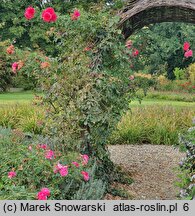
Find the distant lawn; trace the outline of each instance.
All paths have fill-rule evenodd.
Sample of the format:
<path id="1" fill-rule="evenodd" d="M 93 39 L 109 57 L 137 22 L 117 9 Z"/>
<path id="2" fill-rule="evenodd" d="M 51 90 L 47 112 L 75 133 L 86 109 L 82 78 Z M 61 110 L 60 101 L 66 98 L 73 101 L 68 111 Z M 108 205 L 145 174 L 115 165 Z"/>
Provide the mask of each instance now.
<path id="1" fill-rule="evenodd" d="M 19 104 L 23 103 L 25 104 L 31 102 L 33 99 L 35 94 L 37 95 L 41 95 L 41 93 L 35 93 L 31 91 L 25 91 L 23 92 L 19 92 L 11 93 L 13 92 L 7 93 L 1 93 L 0 96 L 0 105 L 12 104 L 21 103 Z M 176 107 L 194 107 L 195 109 L 195 102 L 190 102 L 176 101 L 163 99 L 153 98 L 144 98 L 140 105 L 138 101 L 132 101 L 130 104 L 131 107 L 140 107 L 152 105 L 168 105 Z"/>
<path id="2" fill-rule="evenodd" d="M 148 99 L 146 98 L 142 100 L 141 104 L 137 101 L 133 101 L 130 103 L 130 107 L 140 107 L 152 105 L 159 105 L 166 106 L 183 107 L 190 107 L 195 108 L 195 102 L 190 102 L 174 101 L 168 100 L 152 99 Z"/>
<path id="3" fill-rule="evenodd" d="M 23 92 L 19 92 L 11 93 L 13 92 L 7 93 L 1 93 L 0 96 L 0 105 L 12 104 L 21 103 L 28 103 L 32 101 L 34 97 L 35 93 L 31 91 L 25 91 Z M 40 93 L 36 93 L 36 95 L 41 95 Z"/>
<path id="4" fill-rule="evenodd" d="M 163 91 L 159 91 L 149 90 L 147 93 L 147 94 L 146 98 L 149 99 L 156 100 L 154 99 L 161 100 L 175 101 L 188 102 L 195 102 L 195 93 L 179 92 L 165 91 L 167 92 Z M 144 93 L 140 94 L 143 95 L 143 94 Z"/>

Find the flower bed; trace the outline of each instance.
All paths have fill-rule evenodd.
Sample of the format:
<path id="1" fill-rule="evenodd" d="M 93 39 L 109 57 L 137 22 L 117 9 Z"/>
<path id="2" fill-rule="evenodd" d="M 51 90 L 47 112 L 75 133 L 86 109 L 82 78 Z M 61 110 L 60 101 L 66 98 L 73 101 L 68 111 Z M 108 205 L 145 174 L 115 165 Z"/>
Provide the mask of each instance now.
<path id="1" fill-rule="evenodd" d="M 96 180 L 93 178 L 95 167 L 95 165 L 92 166 L 90 159 L 87 155 L 81 155 L 75 152 L 68 152 L 65 154 L 57 150 L 51 148 L 51 144 L 46 144 L 42 137 L 34 137 L 34 141 L 20 130 L 13 130 L 0 128 L 0 148 L 1 158 L 0 173 L 1 177 L 0 184 L 0 199 L 36 199 L 40 200 L 53 199 L 74 199 L 74 195 L 81 199 L 85 199 L 81 193 L 80 187 L 82 191 L 86 189 L 86 187 L 90 189 L 91 183 L 95 188 L 98 184 L 102 189 L 97 189 L 97 193 L 95 192 L 91 198 L 96 199 L 100 199 L 103 195 L 105 187 L 101 181 Z M 92 188 L 93 192 L 94 188 Z"/>

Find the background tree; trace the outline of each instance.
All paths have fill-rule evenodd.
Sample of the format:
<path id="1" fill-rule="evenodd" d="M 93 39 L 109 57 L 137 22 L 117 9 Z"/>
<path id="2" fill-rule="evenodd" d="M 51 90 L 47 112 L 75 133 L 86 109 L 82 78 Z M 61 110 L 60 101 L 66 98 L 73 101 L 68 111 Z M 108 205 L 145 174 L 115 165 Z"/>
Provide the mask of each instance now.
<path id="1" fill-rule="evenodd" d="M 190 24 L 182 23 L 163 23 L 159 24 L 153 24 L 146 27 L 137 32 L 131 37 L 136 45 L 140 49 L 141 57 L 139 62 L 136 66 L 135 70 L 144 70 L 144 69 L 152 74 L 161 74 L 167 72 L 167 77 L 174 80 L 174 75 L 173 71 L 175 67 L 185 68 L 194 61 L 194 58 L 184 59 L 184 55 L 183 46 L 184 42 L 187 41 L 191 44 L 191 49 L 194 50 L 195 46 L 194 38 L 195 26 Z"/>

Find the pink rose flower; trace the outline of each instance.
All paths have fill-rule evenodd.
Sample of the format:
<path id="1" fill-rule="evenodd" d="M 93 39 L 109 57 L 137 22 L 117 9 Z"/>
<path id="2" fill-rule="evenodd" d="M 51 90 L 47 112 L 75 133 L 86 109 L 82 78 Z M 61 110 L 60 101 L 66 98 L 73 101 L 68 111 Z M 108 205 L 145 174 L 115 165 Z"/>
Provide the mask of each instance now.
<path id="1" fill-rule="evenodd" d="M 78 18 L 78 16 L 79 18 L 81 14 L 80 14 L 79 10 L 75 10 L 73 14 L 74 14 L 74 16 Z"/>
<path id="2" fill-rule="evenodd" d="M 31 145 L 27 148 L 31 151 L 32 151 L 32 147 Z"/>
<path id="3" fill-rule="evenodd" d="M 139 50 L 135 49 L 134 48 L 133 55 L 135 57 L 139 55 Z"/>
<path id="4" fill-rule="evenodd" d="M 72 162 L 72 164 L 76 166 L 78 168 L 80 166 L 79 163 L 75 162 Z"/>
<path id="5" fill-rule="evenodd" d="M 12 45 L 10 45 L 6 50 L 7 54 L 11 54 L 10 55 L 14 54 L 15 50 L 14 46 Z"/>
<path id="6" fill-rule="evenodd" d="M 47 8 L 42 12 L 42 19 L 46 22 L 55 22 L 57 20 L 57 16 L 53 8 L 51 7 Z"/>
<path id="7" fill-rule="evenodd" d="M 59 170 L 61 171 L 59 171 L 61 176 L 63 177 L 68 175 L 68 166 L 64 166 Z"/>
<path id="8" fill-rule="evenodd" d="M 186 51 L 188 51 L 190 47 L 190 46 L 189 42 L 185 42 L 183 46 L 183 50 Z"/>
<path id="9" fill-rule="evenodd" d="M 68 166 L 64 166 L 59 163 L 58 163 L 55 168 L 54 171 L 54 173 L 58 173 L 59 172 L 62 177 L 69 175 L 68 174 Z"/>
<path id="10" fill-rule="evenodd" d="M 75 10 L 71 16 L 71 20 L 77 20 L 80 16 L 81 15 L 79 11 L 80 10 Z"/>
<path id="11" fill-rule="evenodd" d="M 194 56 L 193 55 L 193 51 L 191 50 L 187 50 L 189 51 L 185 52 L 184 56 L 187 58 Z"/>
<path id="12" fill-rule="evenodd" d="M 92 49 L 89 47 L 85 47 L 84 50 L 86 52 L 90 51 Z"/>
<path id="13" fill-rule="evenodd" d="M 30 20 L 34 18 L 35 13 L 35 9 L 32 7 L 28 7 L 25 11 L 24 15 L 27 20 Z"/>
<path id="14" fill-rule="evenodd" d="M 11 170 L 8 174 L 8 178 L 11 178 L 9 179 L 16 177 L 16 172 L 12 171 Z"/>
<path id="15" fill-rule="evenodd" d="M 63 167 L 63 165 L 62 165 L 59 163 L 58 163 L 55 168 L 54 171 L 54 173 L 56 173 L 60 171 L 60 169 L 64 168 Z"/>
<path id="16" fill-rule="evenodd" d="M 42 193 L 46 195 L 44 196 L 50 196 L 50 190 L 47 188 L 42 188 L 40 192 L 42 192 Z"/>
<path id="17" fill-rule="evenodd" d="M 89 173 L 84 171 L 81 171 L 81 175 L 82 174 L 85 181 L 88 181 L 90 177 L 89 178 Z"/>
<path id="18" fill-rule="evenodd" d="M 13 73 L 17 73 L 16 72 L 18 68 L 18 63 L 16 62 L 15 61 L 12 65 L 12 69 Z"/>
<path id="19" fill-rule="evenodd" d="M 131 48 L 133 43 L 131 42 L 133 41 L 129 40 L 127 41 L 125 46 L 129 49 Z"/>
<path id="20" fill-rule="evenodd" d="M 45 193 L 40 191 L 39 193 L 38 191 L 37 198 L 39 200 L 47 200 L 47 195 L 46 197 Z"/>
<path id="21" fill-rule="evenodd" d="M 129 76 L 130 81 L 131 80 L 134 80 L 135 79 L 134 75 L 133 75 Z"/>
<path id="22" fill-rule="evenodd" d="M 47 188 L 42 188 L 41 191 L 38 192 L 37 197 L 38 200 L 47 200 L 47 197 L 51 196 L 49 195 L 51 194 L 49 189 Z"/>
<path id="23" fill-rule="evenodd" d="M 47 159 L 52 160 L 54 157 L 54 151 L 50 150 L 48 150 L 47 152 L 46 150 L 45 157 Z"/>
<path id="24" fill-rule="evenodd" d="M 41 144 L 38 146 L 42 149 L 46 150 L 47 148 L 47 144 Z"/>
<path id="25" fill-rule="evenodd" d="M 87 165 L 89 160 L 89 156 L 85 154 L 83 155 L 81 155 L 81 156 L 83 160 L 83 165 Z"/>

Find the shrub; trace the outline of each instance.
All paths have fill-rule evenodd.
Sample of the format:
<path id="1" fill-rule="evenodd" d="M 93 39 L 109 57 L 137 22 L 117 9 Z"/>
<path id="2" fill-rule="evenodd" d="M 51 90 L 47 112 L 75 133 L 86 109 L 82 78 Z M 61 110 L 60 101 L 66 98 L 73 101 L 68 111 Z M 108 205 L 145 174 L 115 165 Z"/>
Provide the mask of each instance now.
<path id="1" fill-rule="evenodd" d="M 131 82 L 137 87 L 139 88 L 137 89 L 143 89 L 143 90 L 145 97 L 148 90 L 150 87 L 154 87 L 156 84 L 156 79 L 150 74 L 135 73 L 134 76 L 135 74 L 135 79 Z"/>
<path id="2" fill-rule="evenodd" d="M 189 75 L 189 80 L 190 78 L 191 83 L 193 83 L 195 87 L 195 63 L 193 64 L 191 64 L 188 68 L 187 70 Z"/>
<path id="3" fill-rule="evenodd" d="M 137 60 L 139 51 L 134 49 L 134 47 L 127 48 L 121 30 L 117 28 L 120 17 L 111 15 L 109 11 L 105 9 L 104 4 L 97 7 L 93 7 L 87 12 L 81 9 L 79 13 L 82 15 L 76 18 L 66 13 L 59 15 L 57 20 L 47 32 L 43 32 L 43 36 L 48 35 L 48 44 L 55 45 L 56 57 L 47 57 L 41 52 L 34 52 L 27 50 L 22 51 L 18 50 L 15 61 L 18 62 L 22 59 L 24 62 L 23 68 L 16 70 L 17 73 L 24 73 L 28 76 L 35 76 L 42 88 L 45 94 L 44 100 L 47 110 L 49 110 L 47 114 L 46 133 L 53 140 L 53 144 L 61 151 L 69 150 L 89 154 L 94 160 L 98 160 L 97 164 L 98 168 L 97 176 L 101 176 L 102 179 L 109 181 L 112 179 L 109 175 L 113 172 L 113 166 L 106 146 L 108 137 L 118 121 L 124 110 L 129 108 L 128 101 L 135 96 L 135 90 L 130 84 L 129 77 L 131 73 L 128 66 Z M 42 23 L 46 29 L 49 23 Z M 27 25 L 30 22 L 26 21 Z"/>
<path id="4" fill-rule="evenodd" d="M 5 42 L 0 42 L 0 92 L 2 91 L 6 91 L 10 86 L 12 82 L 12 78 L 13 74 L 11 73 L 10 66 L 10 61 L 8 60 L 6 52 L 5 47 L 7 47 L 9 43 L 8 41 L 3 41 Z"/>
<path id="5" fill-rule="evenodd" d="M 186 73 L 184 69 L 179 69 L 181 68 L 176 67 L 173 72 L 174 72 L 174 74 L 176 78 L 176 80 L 184 80 L 186 78 L 185 75 Z"/>
<path id="6" fill-rule="evenodd" d="M 86 182 L 91 180 L 89 179 L 94 179 L 92 185 L 96 182 L 97 183 L 93 174 L 95 172 L 96 166 L 95 165 L 90 168 L 90 162 L 82 157 L 78 153 L 72 152 L 67 152 L 64 154 L 55 149 L 51 152 L 51 145 L 37 142 L 41 140 L 33 136 L 33 141 L 20 130 L 13 130 L 0 128 L 0 151 L 1 155 L 0 162 L 0 173 L 1 177 L 0 182 L 0 195 L 1 199 L 37 199 L 37 193 L 43 188 L 48 188 L 51 192 L 50 199 L 73 199 L 76 192 L 84 188 L 89 188 L 91 185 L 85 186 Z M 104 192 L 102 187 L 101 193 L 93 193 L 93 198 L 96 199 L 100 198 Z M 88 171 L 90 178 L 85 179 L 81 171 Z M 71 163 L 74 161 L 78 162 L 79 167 Z M 67 166 L 65 171 L 62 173 L 62 167 Z M 86 198 L 90 198 L 90 196 L 86 196 Z"/>
<path id="7" fill-rule="evenodd" d="M 33 63 L 35 68 L 37 63 L 34 54 L 27 50 L 23 51 L 22 53 L 20 49 L 19 49 L 13 45 L 10 45 L 10 41 L 6 41 L 0 42 L 0 73 L 0 82 L 1 90 L 5 91 L 9 88 L 11 87 L 24 88 L 24 90 L 28 90 L 33 89 L 37 87 L 37 81 L 31 70 L 33 68 L 31 68 L 26 60 L 28 58 L 32 65 Z M 31 74 L 26 72 L 30 70 Z M 26 71 L 24 74 L 24 67 Z M 12 65 L 15 63 L 15 66 Z"/>
<path id="8" fill-rule="evenodd" d="M 119 123 L 116 131 L 112 135 L 110 140 L 111 144 L 144 144 L 142 143 L 159 144 L 172 145 L 178 144 L 178 134 L 184 131 L 189 127 L 191 123 L 191 119 L 194 115 L 195 111 L 189 108 L 176 108 L 168 106 L 148 106 L 150 107 L 133 108 L 131 112 L 127 112 L 122 118 L 120 123 Z"/>

